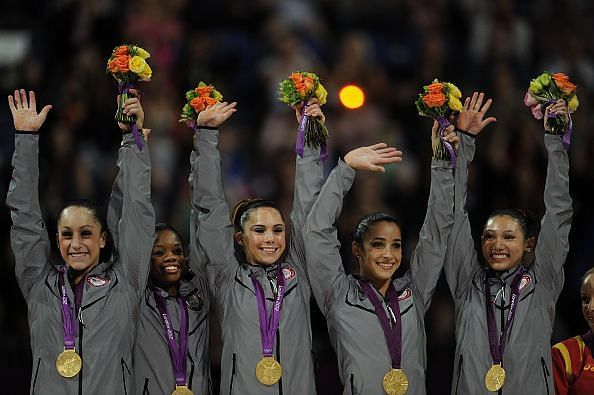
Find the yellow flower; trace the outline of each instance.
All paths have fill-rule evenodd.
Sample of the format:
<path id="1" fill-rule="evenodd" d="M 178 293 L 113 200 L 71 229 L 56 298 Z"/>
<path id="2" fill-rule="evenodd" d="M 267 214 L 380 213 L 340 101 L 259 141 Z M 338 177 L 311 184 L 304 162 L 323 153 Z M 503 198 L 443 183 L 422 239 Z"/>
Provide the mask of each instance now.
<path id="1" fill-rule="evenodd" d="M 461 92 L 458 87 L 451 83 L 446 83 L 446 84 L 449 89 L 451 95 L 458 99 L 460 99 L 462 96 Z"/>
<path id="2" fill-rule="evenodd" d="M 451 110 L 456 111 L 461 111 L 463 107 L 459 99 L 456 97 L 452 95 L 451 95 L 448 101 L 448 106 Z"/>
<path id="3" fill-rule="evenodd" d="M 140 73 L 138 73 L 138 76 L 144 81 L 149 81 L 152 75 L 152 70 L 148 64 L 149 63 L 144 62 L 144 67 Z"/>
<path id="4" fill-rule="evenodd" d="M 213 88 L 212 95 L 212 96 L 215 100 L 220 102 L 223 98 L 223 97 L 220 92 L 214 89 Z"/>
<path id="5" fill-rule="evenodd" d="M 530 92 L 538 95 L 542 90 L 543 88 L 543 84 L 539 81 L 536 79 L 534 79 L 530 81 L 529 92 L 530 90 Z"/>
<path id="6" fill-rule="evenodd" d="M 545 72 L 546 73 L 541 74 L 537 79 L 543 87 L 546 87 L 550 85 L 551 81 L 551 75 Z"/>
<path id="7" fill-rule="evenodd" d="M 573 97 L 569 100 L 568 104 L 568 108 L 569 112 L 575 112 L 577 109 L 579 105 L 579 101 L 577 97 L 577 95 L 573 95 Z"/>
<path id="8" fill-rule="evenodd" d="M 129 67 L 132 72 L 136 74 L 140 74 L 144 69 L 144 67 L 146 64 L 146 62 L 142 57 L 138 56 L 133 56 L 129 61 Z"/>
<path id="9" fill-rule="evenodd" d="M 137 46 L 133 47 L 136 51 L 137 56 L 139 56 L 144 59 L 146 59 L 150 58 L 151 54 L 142 48 Z"/>
<path id="10" fill-rule="evenodd" d="M 314 93 L 316 98 L 318 99 L 318 103 L 320 106 L 325 104 L 327 101 L 327 96 L 328 94 L 326 90 L 320 82 Z"/>

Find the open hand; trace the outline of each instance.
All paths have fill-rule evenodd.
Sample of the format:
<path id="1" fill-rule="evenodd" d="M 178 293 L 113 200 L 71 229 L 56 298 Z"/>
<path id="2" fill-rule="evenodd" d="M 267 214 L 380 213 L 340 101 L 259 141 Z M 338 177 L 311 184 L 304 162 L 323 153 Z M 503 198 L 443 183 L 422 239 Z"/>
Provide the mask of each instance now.
<path id="1" fill-rule="evenodd" d="M 36 100 L 34 91 L 29 91 L 29 99 L 24 89 L 14 90 L 14 96 L 10 95 L 8 97 L 8 102 L 10 110 L 12 114 L 15 130 L 20 131 L 37 132 L 45 121 L 48 113 L 52 107 L 51 105 L 46 105 L 38 114 L 36 107 Z"/>
<path id="2" fill-rule="evenodd" d="M 305 109 L 305 115 L 312 117 L 317 118 L 321 124 L 325 124 L 325 116 L 321 109 L 321 107 L 318 103 L 318 98 L 310 98 L 307 105 Z M 304 105 L 303 101 L 297 105 L 292 107 L 294 108 L 297 121 L 298 125 L 302 115 L 302 110 Z"/>
<path id="3" fill-rule="evenodd" d="M 345 163 L 356 170 L 365 170 L 377 172 L 385 172 L 384 165 L 403 161 L 402 160 L 402 152 L 393 147 L 389 147 L 384 143 L 380 143 L 366 147 L 361 147 L 353 150 L 346 154 L 344 158 Z"/>
<path id="4" fill-rule="evenodd" d="M 238 110 L 235 108 L 238 103 L 234 102 L 230 103 L 224 102 L 220 102 L 213 105 L 209 106 L 198 114 L 197 123 L 198 127 L 203 126 L 214 127 L 218 128 L 222 124 L 234 113 Z"/>
<path id="5" fill-rule="evenodd" d="M 457 120 L 456 128 L 474 135 L 478 135 L 482 130 L 485 127 L 489 124 L 496 121 L 496 118 L 490 117 L 483 119 L 486 113 L 492 104 L 492 99 L 488 99 L 483 106 L 484 94 L 483 92 L 474 92 L 471 98 L 467 97 L 464 102 L 463 109 L 459 114 Z"/>

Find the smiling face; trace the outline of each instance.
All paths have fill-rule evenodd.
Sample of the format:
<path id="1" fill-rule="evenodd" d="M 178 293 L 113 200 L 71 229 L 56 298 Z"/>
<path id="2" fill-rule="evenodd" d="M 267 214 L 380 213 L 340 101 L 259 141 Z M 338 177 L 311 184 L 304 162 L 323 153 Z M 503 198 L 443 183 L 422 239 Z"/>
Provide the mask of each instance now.
<path id="1" fill-rule="evenodd" d="M 58 228 L 57 241 L 61 256 L 67 265 L 78 272 L 87 273 L 95 266 L 99 263 L 101 249 L 105 247 L 106 241 L 106 232 L 101 230 L 101 226 L 88 208 L 77 206 L 70 206 L 63 210 L 58 222 Z"/>
<path id="2" fill-rule="evenodd" d="M 185 259 L 183 252 L 182 244 L 176 233 L 169 229 L 165 229 L 158 232 L 152 250 L 150 268 L 150 276 L 152 283 L 161 288 L 168 291 L 173 287 L 175 287 L 182 277 Z"/>
<path id="3" fill-rule="evenodd" d="M 285 251 L 286 241 L 286 235 L 285 224 L 280 213 L 277 209 L 270 207 L 260 207 L 250 211 L 247 219 L 243 225 L 243 231 L 236 233 L 236 239 L 239 245 L 243 247 L 247 262 L 254 265 L 260 265 L 267 266 L 276 263 Z"/>
<path id="4" fill-rule="evenodd" d="M 402 248 L 401 231 L 398 225 L 392 222 L 382 221 L 374 224 L 364 236 L 361 244 L 353 242 L 352 247 L 352 251 L 360 266 L 360 275 L 372 281 L 379 290 L 389 283 L 396 270 L 400 267 L 402 256 Z"/>
<path id="5" fill-rule="evenodd" d="M 580 293 L 581 291 L 581 301 L 582 311 L 583 315 L 591 330 L 594 331 L 594 272 L 585 277 L 582 283 Z"/>
<path id="6" fill-rule="evenodd" d="M 532 246 L 527 242 L 522 228 L 520 224 L 510 216 L 506 215 L 490 217 L 484 228 L 482 238 L 482 250 L 483 256 L 488 264 L 493 270 L 500 271 L 508 270 L 520 264 L 524 253 L 532 251 Z"/>

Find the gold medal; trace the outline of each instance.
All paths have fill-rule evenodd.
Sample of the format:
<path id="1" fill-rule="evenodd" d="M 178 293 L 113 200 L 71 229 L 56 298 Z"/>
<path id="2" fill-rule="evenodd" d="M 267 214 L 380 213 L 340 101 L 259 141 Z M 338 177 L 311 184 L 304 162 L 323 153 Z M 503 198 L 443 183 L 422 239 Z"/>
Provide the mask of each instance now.
<path id="1" fill-rule="evenodd" d="M 262 384 L 270 386 L 278 382 L 282 375 L 282 369 L 280 363 L 271 356 L 263 356 L 256 366 L 256 377 Z"/>
<path id="2" fill-rule="evenodd" d="M 383 387 L 386 394 L 391 395 L 404 395 L 407 391 L 409 383 L 407 377 L 402 369 L 397 369 L 393 368 L 384 376 L 383 383 Z"/>
<path id="3" fill-rule="evenodd" d="M 176 387 L 174 391 L 173 390 L 172 395 L 193 395 L 193 392 L 186 386 L 180 386 L 176 385 Z"/>
<path id="4" fill-rule="evenodd" d="M 492 392 L 496 392 L 504 386 L 506 373 L 502 366 L 499 364 L 494 364 L 488 371 L 485 376 L 485 385 L 488 391 Z"/>
<path id="5" fill-rule="evenodd" d="M 79 355 L 76 353 L 75 349 L 66 349 L 57 357 L 56 364 L 56 368 L 59 374 L 64 377 L 70 378 L 76 376 L 80 371 L 82 367 L 82 361 Z"/>

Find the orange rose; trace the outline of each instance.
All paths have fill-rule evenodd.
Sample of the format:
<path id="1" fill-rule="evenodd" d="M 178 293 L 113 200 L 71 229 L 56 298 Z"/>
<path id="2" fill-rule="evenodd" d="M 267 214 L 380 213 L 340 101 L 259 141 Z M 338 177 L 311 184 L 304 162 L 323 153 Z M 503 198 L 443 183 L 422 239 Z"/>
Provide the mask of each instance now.
<path id="1" fill-rule="evenodd" d="M 116 66 L 120 72 L 128 72 L 129 70 L 129 64 L 130 56 L 128 55 L 121 55 L 114 58 L 114 62 Z"/>
<path id="2" fill-rule="evenodd" d="M 205 103 L 206 101 L 206 106 L 210 106 L 216 104 L 217 102 L 217 100 L 211 97 L 204 97 Z"/>
<path id="3" fill-rule="evenodd" d="M 431 108 L 440 107 L 446 102 L 446 98 L 444 94 L 440 92 L 441 93 L 430 93 L 424 96 L 423 97 L 423 101 L 427 107 Z"/>
<path id="4" fill-rule="evenodd" d="M 108 61 L 108 70 L 113 73 L 119 71 L 116 64 L 115 59 L 117 58 L 113 58 Z"/>
<path id="5" fill-rule="evenodd" d="M 307 92 L 311 92 L 312 91 L 314 86 L 314 82 L 313 78 L 307 76 L 303 78 L 304 84 Z"/>
<path id="6" fill-rule="evenodd" d="M 554 73 L 550 76 L 557 82 L 568 82 L 569 80 L 568 76 L 563 73 Z"/>
<path id="7" fill-rule="evenodd" d="M 563 73 L 555 73 L 551 75 L 551 76 L 555 83 L 555 84 L 564 94 L 569 95 L 575 92 L 577 86 L 569 81 L 569 77 L 567 76 Z"/>
<path id="8" fill-rule="evenodd" d="M 114 55 L 117 56 L 129 55 L 128 47 L 126 46 L 120 46 L 114 50 Z"/>
<path id="9" fill-rule="evenodd" d="M 204 86 L 195 88 L 195 92 L 201 97 L 209 97 L 212 92 L 212 87 L 207 85 Z"/>
<path id="10" fill-rule="evenodd" d="M 190 101 L 190 105 L 193 107 L 196 112 L 199 112 L 205 109 L 206 106 L 204 102 L 204 98 L 200 97 L 196 97 Z"/>
<path id="11" fill-rule="evenodd" d="M 442 83 L 434 82 L 427 87 L 429 95 L 430 94 L 442 94 L 443 92 L 444 85 Z"/>
<path id="12" fill-rule="evenodd" d="M 289 77 L 289 79 L 291 79 L 295 85 L 296 85 L 303 82 L 303 78 L 301 74 L 297 73 L 292 73 Z"/>

